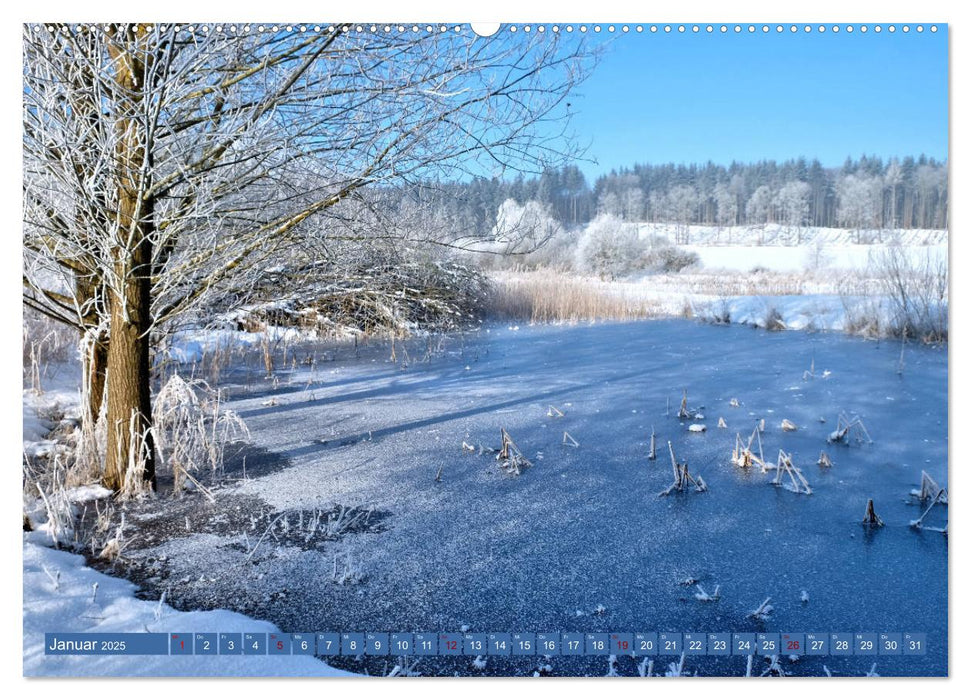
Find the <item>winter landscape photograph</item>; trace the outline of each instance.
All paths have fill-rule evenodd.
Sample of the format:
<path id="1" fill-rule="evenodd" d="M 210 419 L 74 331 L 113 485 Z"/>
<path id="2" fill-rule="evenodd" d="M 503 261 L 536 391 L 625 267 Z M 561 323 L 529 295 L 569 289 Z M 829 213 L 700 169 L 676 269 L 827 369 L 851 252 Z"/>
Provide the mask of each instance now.
<path id="1" fill-rule="evenodd" d="M 949 169 L 948 24 L 350 24 L 25 23 L 22 28 L 23 676 L 832 677 L 949 676 L 948 515 Z"/>

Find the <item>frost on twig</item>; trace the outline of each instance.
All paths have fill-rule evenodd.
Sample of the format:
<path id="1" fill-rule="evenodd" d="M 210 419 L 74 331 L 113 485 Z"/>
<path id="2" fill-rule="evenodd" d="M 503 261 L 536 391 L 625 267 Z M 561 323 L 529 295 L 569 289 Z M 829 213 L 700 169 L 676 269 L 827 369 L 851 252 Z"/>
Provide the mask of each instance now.
<path id="1" fill-rule="evenodd" d="M 563 436 L 562 444 L 566 446 L 576 447 L 580 446 L 579 442 L 568 433 L 569 432 L 564 431 Z"/>
<path id="2" fill-rule="evenodd" d="M 737 432 L 736 439 L 736 444 L 732 454 L 732 463 L 739 467 L 748 468 L 754 465 L 759 466 L 764 468 L 764 458 L 760 432 L 757 425 L 748 439 L 747 443 L 743 443 L 741 436 Z M 757 444 L 758 454 L 753 451 L 753 442 Z"/>
<path id="3" fill-rule="evenodd" d="M 564 413 L 559 409 L 553 405 L 549 405 L 547 413 L 547 417 L 560 418 L 564 417 Z"/>
<path id="4" fill-rule="evenodd" d="M 783 431 L 790 432 L 796 431 L 798 429 L 796 425 L 791 421 L 787 419 L 783 419 L 780 426 Z"/>
<path id="5" fill-rule="evenodd" d="M 844 413 L 839 413 L 837 424 L 837 429 L 828 435 L 827 442 L 831 444 L 838 444 L 849 445 L 852 437 L 854 442 L 872 444 L 872 440 L 868 432 L 861 419 L 857 416 L 849 417 Z"/>
<path id="6" fill-rule="evenodd" d="M 617 668 L 617 659 L 616 655 L 612 654 L 608 656 L 608 670 L 604 677 L 618 677 L 619 675 Z"/>
<path id="7" fill-rule="evenodd" d="M 668 664 L 668 669 L 665 673 L 665 677 L 681 677 L 685 675 L 684 668 L 686 655 L 683 651 L 678 662 L 672 662 Z"/>
<path id="8" fill-rule="evenodd" d="M 408 657 L 399 657 L 396 664 L 386 673 L 386 677 L 418 677 L 422 674 L 416 670 L 420 658 L 409 659 Z"/>
<path id="9" fill-rule="evenodd" d="M 921 504 L 934 499 L 943 504 L 947 504 L 947 490 L 940 487 L 937 483 L 926 471 L 922 471 L 921 476 L 921 485 L 919 490 L 912 490 L 911 495 L 916 498 Z"/>
<path id="10" fill-rule="evenodd" d="M 669 487 L 659 494 L 660 497 L 667 496 L 675 491 L 682 492 L 691 484 L 694 485 L 696 492 L 704 492 L 708 490 L 706 484 L 701 476 L 693 477 L 689 471 L 687 462 L 681 463 L 677 462 L 670 440 L 668 443 L 674 477 L 674 480 Z"/>
<path id="11" fill-rule="evenodd" d="M 874 507 L 873 498 L 867 500 L 867 503 L 865 513 L 862 524 L 867 527 L 881 527 L 885 525 L 882 520 L 876 513 Z"/>
<path id="12" fill-rule="evenodd" d="M 360 583 L 364 580 L 364 576 L 361 570 L 354 562 L 350 556 L 345 554 L 343 557 L 335 556 L 333 561 L 332 580 L 335 584 L 342 586 Z"/>
<path id="13" fill-rule="evenodd" d="M 923 524 L 924 520 L 937 505 L 943 507 L 947 505 L 946 494 L 946 489 L 941 489 L 918 519 L 910 522 L 910 527 L 917 530 L 925 529 L 941 533 L 947 536 L 948 532 L 947 523 L 942 527 L 928 527 Z"/>
<path id="14" fill-rule="evenodd" d="M 717 427 L 721 429 L 725 429 L 727 428 L 727 424 L 724 418 L 723 417 L 719 417 L 717 425 Z"/>
<path id="15" fill-rule="evenodd" d="M 57 570 L 52 574 L 50 570 L 46 566 L 42 566 L 43 571 L 48 577 L 50 579 L 53 586 L 53 589 L 56 593 L 60 588 L 60 577 L 61 573 L 60 570 Z"/>
<path id="16" fill-rule="evenodd" d="M 772 614 L 774 610 L 773 606 L 771 604 L 771 598 L 767 597 L 756 609 L 748 614 L 747 617 L 760 621 L 766 621 Z"/>
<path id="17" fill-rule="evenodd" d="M 531 462 L 524 456 L 507 431 L 501 427 L 502 446 L 496 458 L 500 463 L 500 468 L 507 473 L 518 476 L 527 468 L 532 466 Z"/>
<path id="18" fill-rule="evenodd" d="M 792 455 L 780 450 L 776 465 L 763 465 L 764 472 L 775 469 L 777 474 L 771 482 L 774 486 L 781 486 L 795 493 L 802 493 L 807 495 L 811 495 L 812 491 L 808 482 L 799 469 L 792 463 Z M 788 477 L 788 481 L 783 480 L 784 475 Z"/>
<path id="19" fill-rule="evenodd" d="M 637 666 L 637 670 L 639 677 L 649 677 L 653 676 L 653 672 L 654 660 L 649 657 L 644 657 L 642 661 Z"/>
<path id="20" fill-rule="evenodd" d="M 819 467 L 829 468 L 833 466 L 832 460 L 825 451 L 821 451 L 817 463 Z"/>
<path id="21" fill-rule="evenodd" d="M 648 458 L 650 460 L 656 460 L 656 437 L 653 425 L 652 430 L 650 442 L 650 448 Z"/>
<path id="22" fill-rule="evenodd" d="M 703 419 L 704 417 L 703 413 L 696 409 L 690 409 L 687 405 L 687 395 L 686 390 L 683 390 L 683 394 L 679 410 L 677 414 L 678 418 L 683 420 L 698 419 Z"/>
<path id="23" fill-rule="evenodd" d="M 780 657 L 777 655 L 772 655 L 767 658 L 769 664 L 766 669 L 762 672 L 761 676 L 770 676 L 783 677 L 788 675 L 782 667 L 780 661 Z"/>
<path id="24" fill-rule="evenodd" d="M 804 371 L 803 376 L 804 381 L 815 377 L 815 359 L 814 353 L 811 360 L 811 364 L 809 370 Z"/>
<path id="25" fill-rule="evenodd" d="M 700 584 L 695 584 L 698 591 L 695 595 L 696 599 L 701 602 L 714 602 L 720 600 L 720 585 L 716 585 L 713 593 L 709 594 Z"/>

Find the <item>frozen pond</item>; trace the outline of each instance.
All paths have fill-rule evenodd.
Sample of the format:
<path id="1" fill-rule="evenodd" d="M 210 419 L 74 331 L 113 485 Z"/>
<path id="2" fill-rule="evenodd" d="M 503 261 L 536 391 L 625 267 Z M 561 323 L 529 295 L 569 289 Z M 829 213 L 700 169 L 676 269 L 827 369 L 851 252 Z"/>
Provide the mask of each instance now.
<path id="1" fill-rule="evenodd" d="M 278 460 L 277 468 L 260 470 L 254 457 L 246 479 L 219 491 L 220 508 L 310 511 L 338 504 L 373 507 L 382 517 L 379 527 L 307 548 L 267 539 L 255 557 L 245 555 L 264 527 L 253 527 L 244 540 L 231 531 L 171 537 L 133 557 L 168 555 L 165 572 L 145 587 L 170 588 L 174 605 L 231 608 L 271 620 L 286 631 L 471 631 L 882 632 L 926 632 L 929 652 L 925 657 L 826 658 L 782 665 L 795 674 L 821 675 L 823 661 L 834 674 L 861 675 L 875 662 L 880 675 L 937 675 L 947 673 L 947 537 L 907 526 L 922 510 L 907 497 L 924 471 L 947 486 L 947 350 L 908 345 L 899 376 L 900 343 L 865 341 L 836 334 L 772 333 L 739 326 L 719 327 L 678 320 L 554 327 L 494 328 L 445 340 L 439 351 L 423 358 L 424 340 L 397 351 L 398 364 L 390 363 L 387 350 L 295 370 L 276 382 L 235 383 L 228 373 L 229 405 L 247 420 L 254 444 Z M 771 475 L 736 467 L 729 461 L 737 432 L 746 437 L 763 417 L 765 457 L 774 461 L 780 447 L 791 454 L 815 492 L 807 496 L 771 486 Z M 502 426 L 534 465 L 517 478 L 499 471 L 494 455 L 463 452 L 463 444 L 499 448 Z M 862 416 L 874 444 L 826 445 L 840 412 Z M 673 480 L 667 441 L 710 490 L 658 496 Z M 687 660 L 687 672 L 744 674 L 745 658 Z M 606 673 L 607 659 L 551 660 L 553 674 Z M 418 667 L 424 674 L 477 674 L 467 656 L 454 661 L 430 659 Z M 691 434 L 675 414 L 685 388 L 690 406 L 703 411 L 707 432 Z M 485 673 L 533 673 L 537 659 L 490 663 Z M 357 570 L 364 580 L 340 586 L 332 581 L 335 559 Z M 869 497 L 887 526 L 869 533 L 859 524 Z M 720 585 L 720 600 L 700 603 L 687 579 L 695 578 L 710 593 Z M 769 596 L 776 612 L 764 623 L 746 616 Z M 657 434 L 658 460 L 647 460 L 652 425 Z M 822 448 L 834 459 L 830 470 L 815 464 Z M 191 521 L 219 518 L 200 504 Z M 621 658 L 619 673 L 635 674 L 634 661 Z M 926 522 L 943 526 L 946 507 Z M 795 433 L 780 430 L 783 418 L 799 426 Z M 563 445 L 564 430 L 579 442 L 579 447 Z M 814 360 L 816 378 L 802 377 Z M 362 671 L 354 660 L 334 663 Z M 550 404 L 565 414 L 549 418 Z M 366 667 L 379 674 L 383 660 Z"/>

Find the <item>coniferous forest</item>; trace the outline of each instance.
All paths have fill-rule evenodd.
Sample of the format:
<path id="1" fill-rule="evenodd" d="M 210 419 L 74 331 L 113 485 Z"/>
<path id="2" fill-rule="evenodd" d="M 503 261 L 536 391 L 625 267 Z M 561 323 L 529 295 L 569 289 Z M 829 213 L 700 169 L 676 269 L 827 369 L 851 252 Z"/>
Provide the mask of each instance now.
<path id="1" fill-rule="evenodd" d="M 514 179 L 480 178 L 433 187 L 453 221 L 461 221 L 464 229 L 485 232 L 495 225 L 496 210 L 508 198 L 523 204 L 531 200 L 543 204 L 560 224 L 567 227 L 583 225 L 602 212 L 630 221 L 729 226 L 774 223 L 797 226 L 891 229 L 945 229 L 948 224 L 948 163 L 923 156 L 884 159 L 871 156 L 848 158 L 840 168 L 826 168 L 817 160 L 799 158 L 785 161 L 765 160 L 752 163 L 712 164 L 635 164 L 589 181 L 576 164 L 547 170 L 537 177 L 518 176 Z"/>

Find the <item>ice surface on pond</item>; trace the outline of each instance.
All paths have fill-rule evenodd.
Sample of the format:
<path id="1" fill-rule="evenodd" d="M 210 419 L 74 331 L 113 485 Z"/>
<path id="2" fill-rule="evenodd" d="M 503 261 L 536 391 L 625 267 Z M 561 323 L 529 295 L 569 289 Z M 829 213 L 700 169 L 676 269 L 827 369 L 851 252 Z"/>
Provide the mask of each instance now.
<path id="1" fill-rule="evenodd" d="M 278 510 L 354 503 L 388 512 L 386 531 L 352 536 L 318 551 L 280 549 L 240 573 L 229 554 L 212 557 L 212 538 L 192 536 L 162 545 L 174 566 L 219 573 L 206 595 L 242 602 L 285 630 L 450 630 L 472 621 L 476 630 L 927 632 L 930 654 L 921 658 L 880 661 L 881 675 L 946 673 L 947 613 L 947 538 L 935 532 L 916 532 L 907 526 L 922 510 L 907 500 L 925 472 L 947 486 L 947 351 L 908 345 L 906 372 L 898 376 L 899 342 L 872 342 L 835 334 L 772 333 L 739 326 L 715 327 L 681 320 L 638 323 L 492 329 L 446 342 L 446 353 L 402 368 L 384 360 L 336 362 L 290 376 L 283 386 L 233 386 L 229 407 L 243 415 L 258 447 L 287 457 L 288 467 L 244 482 L 237 492 L 262 499 Z M 736 432 L 746 436 L 767 415 L 762 441 L 767 455 L 784 450 L 813 486 L 811 497 L 771 487 L 771 475 L 731 464 Z M 673 479 L 669 459 L 648 460 L 652 426 L 659 446 L 670 440 L 679 459 L 704 476 L 708 491 L 657 496 Z M 693 434 L 674 414 L 685 389 L 692 403 L 726 419 L 727 430 Z M 827 446 L 826 439 L 841 411 L 864 418 L 874 443 Z M 513 477 L 497 467 L 502 428 L 535 466 Z M 337 555 L 353 560 L 364 576 L 357 585 L 333 586 L 329 577 Z M 868 498 L 873 498 L 886 527 L 868 533 L 859 523 Z M 861 675 L 873 659 L 828 659 L 833 672 Z M 700 672 L 744 672 L 744 659 L 732 667 L 701 658 L 691 665 Z M 833 373 L 825 382 L 801 380 L 812 359 Z M 823 675 L 822 662 L 806 659 L 794 668 L 801 674 Z M 748 616 L 769 596 L 775 609 L 765 622 Z M 822 448 L 832 454 L 834 467 L 816 465 Z M 784 431 L 775 415 L 784 415 L 800 430 Z M 602 604 L 605 614 L 575 617 Z M 697 590 L 678 585 L 689 577 L 701 585 Z M 565 430 L 580 446 L 562 444 Z M 284 602 L 273 604 L 277 590 L 286 590 Z M 551 404 L 565 415 L 550 419 Z M 735 397 L 746 411 L 731 409 Z"/>

